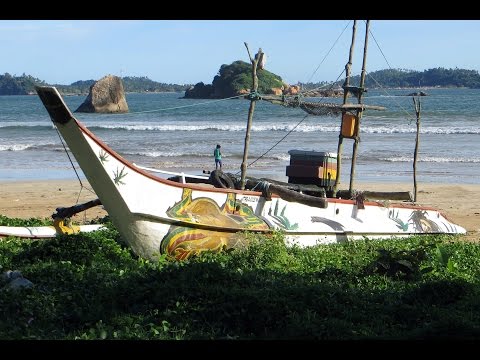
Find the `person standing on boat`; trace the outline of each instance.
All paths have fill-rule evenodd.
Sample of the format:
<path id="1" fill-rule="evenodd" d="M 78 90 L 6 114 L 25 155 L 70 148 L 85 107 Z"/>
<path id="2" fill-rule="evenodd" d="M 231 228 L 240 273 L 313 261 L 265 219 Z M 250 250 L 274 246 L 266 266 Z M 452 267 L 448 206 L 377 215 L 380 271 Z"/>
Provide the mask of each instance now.
<path id="1" fill-rule="evenodd" d="M 216 149 L 215 147 L 214 152 L 215 166 L 217 171 L 219 167 L 220 169 L 222 169 L 222 165 L 221 152 L 220 148 L 221 148 L 220 144 L 217 144 Z"/>

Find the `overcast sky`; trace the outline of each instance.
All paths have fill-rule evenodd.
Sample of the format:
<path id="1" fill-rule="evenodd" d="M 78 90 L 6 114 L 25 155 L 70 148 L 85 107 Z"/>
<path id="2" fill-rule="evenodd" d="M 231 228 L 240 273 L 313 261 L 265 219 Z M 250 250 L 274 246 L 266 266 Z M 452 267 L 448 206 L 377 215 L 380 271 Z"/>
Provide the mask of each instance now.
<path id="1" fill-rule="evenodd" d="M 199 82 L 210 83 L 222 64 L 229 64 L 237 60 L 249 61 L 244 42 L 248 42 L 252 55 L 260 48 L 267 54 L 266 69 L 280 75 L 286 83 L 330 81 L 337 79 L 345 67 L 351 38 L 352 21 L 342 20 L 110 20 L 0 20 L 0 41 L 2 49 L 0 60 L 0 74 L 8 73 L 15 75 L 28 74 L 52 84 L 69 84 L 78 80 L 96 80 L 108 74 L 123 76 L 146 76 L 153 80 L 166 83 L 191 84 Z M 440 67 L 480 70 L 480 20 L 371 20 L 367 69 L 371 72 L 389 67 L 422 71 L 426 69 Z M 360 73 L 365 22 L 359 20 L 353 74 Z"/>

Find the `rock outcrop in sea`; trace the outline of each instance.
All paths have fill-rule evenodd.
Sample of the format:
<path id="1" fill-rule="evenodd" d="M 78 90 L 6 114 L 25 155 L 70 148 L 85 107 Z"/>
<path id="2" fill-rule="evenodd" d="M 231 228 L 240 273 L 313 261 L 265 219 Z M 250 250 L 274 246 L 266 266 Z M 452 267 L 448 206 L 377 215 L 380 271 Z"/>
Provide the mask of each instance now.
<path id="1" fill-rule="evenodd" d="M 90 88 L 88 96 L 85 100 L 74 112 L 97 113 L 125 113 L 129 111 L 125 96 L 125 93 L 122 80 L 118 77 L 113 75 L 107 75 L 93 84 Z"/>
<path id="2" fill-rule="evenodd" d="M 245 62 L 238 60 L 229 65 L 223 64 L 211 84 L 206 84 L 200 82 L 186 90 L 183 98 L 204 99 L 218 99 L 234 97 L 249 94 L 251 85 L 251 65 Z M 307 93 L 301 89 L 300 85 L 290 85 L 284 82 L 281 77 L 264 69 L 257 71 L 258 81 L 258 93 L 266 95 L 284 96 L 294 96 L 302 93 L 303 96 L 312 97 L 320 96 L 327 97 L 343 96 L 343 90 L 312 90 Z"/>
<path id="3" fill-rule="evenodd" d="M 285 95 L 290 96 L 299 94 L 301 92 L 304 97 L 339 97 L 343 96 L 343 89 L 340 88 L 336 89 L 319 89 L 307 91 L 301 91 L 300 86 L 298 85 L 291 85 L 285 84 L 281 87 L 274 87 L 267 89 L 265 93 L 268 95 L 274 95 L 278 96 Z M 227 94 L 220 91 L 211 84 L 205 84 L 200 82 L 186 90 L 184 98 L 201 99 L 217 99 L 239 95 L 247 95 L 250 93 L 250 89 L 246 88 L 240 89 L 234 94 Z"/>
<path id="4" fill-rule="evenodd" d="M 406 96 L 428 96 L 428 94 L 422 91 L 418 91 L 416 92 L 410 93 Z"/>

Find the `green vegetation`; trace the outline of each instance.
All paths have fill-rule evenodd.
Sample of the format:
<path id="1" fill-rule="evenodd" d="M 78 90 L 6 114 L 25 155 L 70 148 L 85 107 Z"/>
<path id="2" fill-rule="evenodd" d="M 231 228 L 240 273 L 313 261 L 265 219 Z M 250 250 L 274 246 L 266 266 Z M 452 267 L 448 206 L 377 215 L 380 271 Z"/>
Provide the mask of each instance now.
<path id="1" fill-rule="evenodd" d="M 181 92 L 186 90 L 190 85 L 183 85 L 162 83 L 151 80 L 147 77 L 124 77 L 122 78 L 125 89 L 125 91 L 130 92 Z"/>
<path id="2" fill-rule="evenodd" d="M 381 87 L 392 88 L 398 87 L 403 88 L 434 87 L 457 87 L 480 88 L 480 75 L 478 71 L 474 70 L 458 69 L 433 68 L 428 70 L 420 71 L 401 69 L 389 69 L 372 72 L 367 74 L 365 82 L 367 88 L 377 88 Z M 313 89 L 328 84 L 325 82 L 319 83 L 307 83 L 301 84 L 303 89 Z M 359 86 L 360 81 L 360 76 L 356 75 L 351 78 L 351 84 Z M 340 87 L 343 83 L 343 80 L 337 83 Z"/>
<path id="3" fill-rule="evenodd" d="M 246 249 L 220 253 L 207 253 L 184 262 L 173 262 L 164 257 L 155 262 L 139 259 L 122 245 L 117 231 L 109 224 L 108 229 L 92 233 L 58 237 L 51 240 L 27 241 L 11 238 L 0 241 L 0 272 L 17 269 L 34 284 L 33 288 L 14 291 L 0 287 L 0 339 L 316 339 L 479 339 L 480 332 L 480 245 L 445 236 L 415 237 L 409 239 L 376 241 L 368 240 L 319 246 L 303 249 L 285 247 L 282 234 L 278 233 L 271 238 L 251 237 L 252 245 Z"/>
<path id="4" fill-rule="evenodd" d="M 16 218 L 10 218 L 6 216 L 0 214 L 0 226 L 48 226 L 53 224 L 52 219 L 50 218 L 43 218 L 45 219 L 35 218 L 24 219 Z"/>
<path id="5" fill-rule="evenodd" d="M 95 80 L 87 80 L 83 81 L 77 81 L 69 85 L 65 85 L 55 84 L 54 86 L 58 89 L 61 94 L 88 94 L 89 92 L 90 86 L 92 86 L 95 82 Z"/>
<path id="6" fill-rule="evenodd" d="M 29 75 L 24 74 L 18 77 L 10 75 L 9 73 L 5 73 L 4 75 L 0 75 L 0 95 L 27 95 L 30 93 L 35 93 L 34 85 L 47 85 L 44 81 L 33 77 Z"/>
<path id="7" fill-rule="evenodd" d="M 366 88 L 388 87 L 409 87 L 413 88 L 424 87 L 457 87 L 480 88 L 480 75 L 477 70 L 434 68 L 420 72 L 412 70 L 398 69 L 389 69 L 376 71 L 368 74 L 366 78 Z M 225 64 L 221 66 L 218 74 L 213 79 L 212 85 L 205 85 L 199 82 L 195 87 L 199 97 L 228 97 L 237 95 L 242 89 L 250 89 L 252 83 L 251 74 L 251 65 L 243 61 L 236 61 L 229 65 Z M 0 95 L 20 95 L 35 94 L 34 85 L 49 85 L 43 81 L 30 75 L 14 76 L 7 73 L 0 75 Z M 123 77 L 125 92 L 181 92 L 193 87 L 190 85 L 168 84 L 154 81 L 146 77 Z M 267 93 L 269 89 L 282 87 L 283 83 L 281 77 L 266 70 L 258 70 L 259 93 Z M 91 86 L 96 80 L 86 80 L 84 81 L 77 81 L 69 85 L 54 84 L 62 94 L 87 94 Z M 299 83 L 304 90 L 313 89 L 328 84 L 323 81 L 319 83 Z M 360 77 L 355 75 L 350 82 L 358 85 Z M 193 92 L 190 97 L 195 97 L 195 93 Z M 337 85 L 341 85 L 344 81 L 340 81 Z"/>
<path id="8" fill-rule="evenodd" d="M 218 75 L 215 76 L 212 82 L 215 92 L 222 94 L 222 97 L 228 97 L 237 95 L 241 90 L 250 89 L 252 88 L 252 65 L 243 61 L 236 61 L 229 65 L 223 64 L 220 68 Z M 284 84 L 281 77 L 264 69 L 257 71 L 258 83 L 258 91 L 261 93 L 267 93 L 272 88 L 281 88 Z"/>
<path id="9" fill-rule="evenodd" d="M 161 83 L 152 80 L 147 77 L 122 77 L 125 92 L 136 92 L 140 93 L 145 92 L 178 92 L 185 91 L 189 85 L 182 85 Z M 66 94 L 88 94 L 91 85 L 95 84 L 95 80 L 87 80 L 85 81 L 79 81 L 75 82 L 70 85 L 55 85 L 60 92 Z"/>
<path id="10" fill-rule="evenodd" d="M 223 64 L 220 68 L 218 73 L 214 78 L 211 84 L 206 85 L 202 82 L 196 84 L 185 92 L 185 98 L 224 98 L 236 96 L 247 91 L 252 88 L 251 64 L 241 61 L 236 61 L 229 65 Z M 257 71 L 258 83 L 258 93 L 269 93 L 272 88 L 281 88 L 284 84 L 281 77 L 263 69 Z"/>
<path id="11" fill-rule="evenodd" d="M 378 83 L 383 87 L 457 87 L 480 88 L 480 74 L 475 70 L 456 69 L 434 68 L 422 72 L 410 70 L 390 69 L 377 71 L 369 74 L 366 78 L 366 86 L 371 88 L 378 87 Z M 361 77 L 355 76 L 353 81 L 358 84 Z"/>
<path id="12" fill-rule="evenodd" d="M 15 76 L 6 73 L 0 76 L 0 95 L 20 95 L 35 94 L 34 86 L 39 85 L 43 86 L 50 85 L 41 80 L 33 77 L 29 75 Z M 146 77 L 122 77 L 123 85 L 126 92 L 181 92 L 186 90 L 190 85 L 167 84 L 154 81 Z M 88 94 L 90 86 L 94 84 L 96 80 L 87 80 L 83 81 L 77 81 L 69 85 L 53 84 L 57 88 L 61 94 Z"/>

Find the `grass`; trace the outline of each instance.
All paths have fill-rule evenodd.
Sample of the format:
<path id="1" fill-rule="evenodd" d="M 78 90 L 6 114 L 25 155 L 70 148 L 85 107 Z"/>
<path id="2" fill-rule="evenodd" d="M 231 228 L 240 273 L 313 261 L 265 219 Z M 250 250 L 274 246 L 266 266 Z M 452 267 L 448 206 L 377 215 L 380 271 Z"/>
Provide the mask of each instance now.
<path id="1" fill-rule="evenodd" d="M 176 262 L 163 258 L 157 262 L 150 262 L 137 257 L 124 247 L 117 231 L 107 221 L 108 229 L 93 233 L 64 236 L 49 240 L 31 241 L 9 238 L 0 241 L 0 272 L 18 270 L 35 285 L 32 289 L 7 290 L 0 279 L 0 339 L 153 339 L 164 340 L 243 339 L 350 340 L 382 339 L 389 340 L 433 339 L 479 339 L 480 333 L 480 245 L 445 236 L 412 237 L 406 240 L 367 240 L 319 246 L 304 249 L 285 247 L 281 232 L 269 239 L 251 236 L 252 245 L 246 249 L 220 253 L 205 253 L 188 261 Z"/>

